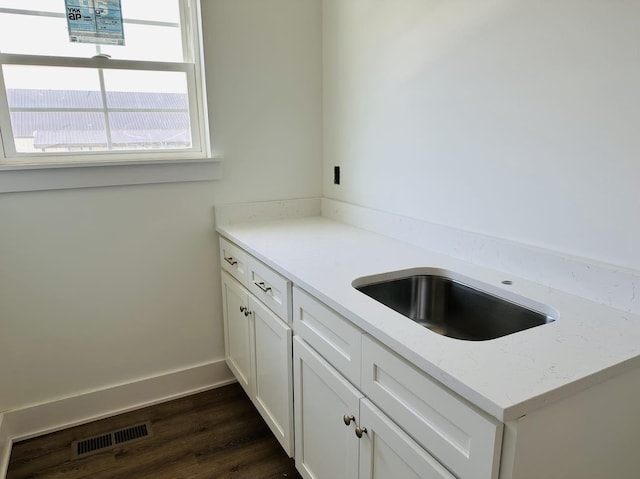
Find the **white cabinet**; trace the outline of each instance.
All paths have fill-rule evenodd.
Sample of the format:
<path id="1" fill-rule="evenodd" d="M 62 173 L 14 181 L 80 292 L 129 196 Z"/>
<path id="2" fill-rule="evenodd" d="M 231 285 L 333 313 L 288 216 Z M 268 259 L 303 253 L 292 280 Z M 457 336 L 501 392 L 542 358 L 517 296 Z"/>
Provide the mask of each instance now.
<path id="1" fill-rule="evenodd" d="M 295 455 L 296 467 L 305 479 L 357 479 L 359 447 L 353 424 L 345 425 L 344 416 L 353 417 L 354 422 L 359 421 L 359 400 L 363 395 L 331 367 L 314 351 L 299 338 L 294 337 L 294 376 L 295 392 L 294 396 L 295 424 Z"/>
<path id="2" fill-rule="evenodd" d="M 291 321 L 291 283 L 283 277 L 262 263 L 249 256 L 248 259 L 248 272 L 246 286 L 252 294 L 274 312 L 283 320 L 290 323 Z"/>
<path id="3" fill-rule="evenodd" d="M 384 414 L 379 410 L 367 399 L 362 399 L 360 405 L 360 420 L 361 428 L 366 430 L 360 441 L 360 456 L 359 479 L 387 479 L 391 478 L 404 479 L 455 479 L 455 477 Z"/>
<path id="4" fill-rule="evenodd" d="M 317 353 L 297 336 L 294 340 L 294 361 L 296 446 L 295 451 L 296 466 L 305 479 L 387 479 L 391 478 L 456 479 L 439 462 L 423 449 L 368 400 Z"/>
<path id="5" fill-rule="evenodd" d="M 498 474 L 503 426 L 451 392 L 367 335 L 349 321 L 300 288 L 292 288 L 291 282 L 229 241 L 221 239 L 221 256 L 226 362 L 287 453 L 295 457 L 297 470 L 307 479 L 344 478 L 427 478 L 496 479 Z"/>
<path id="6" fill-rule="evenodd" d="M 634 453 L 640 418 L 637 399 L 640 395 L 640 370 L 630 361 L 612 366 L 610 379 L 572 392 L 573 382 L 544 396 L 544 406 L 533 396 L 521 403 L 528 413 L 503 424 L 445 386 L 438 375 L 428 373 L 394 350 L 394 344 L 403 344 L 406 336 L 393 337 L 391 330 L 370 328 L 360 309 L 339 308 L 345 318 L 317 298 L 326 298 L 329 305 L 339 301 L 338 287 L 325 282 L 326 277 L 304 267 L 315 263 L 309 255 L 322 254 L 309 248 L 296 252 L 295 277 L 278 265 L 278 257 L 292 264 L 284 248 L 273 248 L 273 241 L 287 241 L 293 249 L 305 237 L 296 226 L 289 230 L 254 229 L 222 230 L 238 239 L 236 244 L 221 238 L 221 265 L 231 276 L 223 276 L 227 363 L 290 455 L 295 451 L 296 467 L 306 479 L 362 478 L 399 479 L 416 477 L 472 479 L 603 478 L 636 479 L 640 468 L 640 455 Z M 477 344 L 478 354 L 499 353 L 499 340 Z M 313 230 L 312 234 L 335 234 L 334 228 Z M 359 440 L 355 434 L 356 423 L 364 433 Z M 288 276 L 297 279 L 299 287 L 293 288 Z M 472 393 L 474 386 L 461 383 L 461 387 Z M 251 246 L 250 252 L 237 246 L 243 243 Z M 294 364 L 289 362 L 293 341 Z M 353 417 L 345 427 L 343 416 Z M 366 334 L 356 325 L 361 324 L 371 334 Z M 325 247 L 342 247 L 337 242 Z M 285 236 L 294 233 L 295 242 Z"/>
<path id="7" fill-rule="evenodd" d="M 247 290 L 227 274 L 222 272 L 222 287 L 225 349 L 225 358 L 228 366 L 250 398 L 253 394 L 253 354 L 254 346 L 253 319 L 250 314 Z"/>
<path id="8" fill-rule="evenodd" d="M 223 267 L 222 284 L 225 354 L 227 364 L 288 455 L 293 456 L 293 395 L 292 372 L 292 329 L 285 320 L 291 316 L 290 297 L 290 283 L 254 259 L 238 247 L 221 238 L 220 256 Z M 261 296 L 262 302 L 241 282 L 254 284 Z"/>
<path id="9" fill-rule="evenodd" d="M 293 397 L 292 370 L 292 329 L 264 306 L 250 296 L 250 307 L 254 320 L 254 333 L 255 343 L 254 354 L 255 360 L 254 379 L 254 403 L 278 440 L 291 457 L 293 453 L 293 422 L 292 405 Z"/>
<path id="10" fill-rule="evenodd" d="M 220 259 L 221 267 L 242 284 L 245 285 L 247 281 L 248 273 L 248 256 L 245 251 L 221 237 L 220 240 Z"/>
<path id="11" fill-rule="evenodd" d="M 306 479 L 340 478 L 382 479 L 391 478 L 455 478 L 441 464 L 382 412 L 356 388 L 361 382 L 362 349 L 364 334 L 349 322 L 301 289 L 294 288 L 293 298 L 294 308 L 293 322 L 295 334 L 294 340 L 295 428 L 296 446 L 295 451 L 296 467 Z"/>
<path id="12" fill-rule="evenodd" d="M 362 332 L 351 323 L 299 288 L 294 288 L 294 300 L 293 305 L 294 313 L 293 322 L 295 333 L 322 355 L 326 359 L 346 378 L 358 387 L 360 383 Z"/>
<path id="13" fill-rule="evenodd" d="M 410 434 L 459 477 L 472 479 L 476 477 L 495 479 L 498 475 L 503 427 L 502 423 L 480 411 L 450 391 L 369 336 L 364 336 L 362 343 L 362 368 L 361 387 L 364 394 L 379 407 L 392 416 L 397 424 Z"/>

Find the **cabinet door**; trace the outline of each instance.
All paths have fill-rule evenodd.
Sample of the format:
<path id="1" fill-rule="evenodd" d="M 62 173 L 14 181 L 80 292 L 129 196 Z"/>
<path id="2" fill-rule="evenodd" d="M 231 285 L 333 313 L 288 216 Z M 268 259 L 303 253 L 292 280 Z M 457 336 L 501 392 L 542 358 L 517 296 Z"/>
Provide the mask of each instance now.
<path id="1" fill-rule="evenodd" d="M 289 456 L 293 456 L 293 407 L 292 362 L 292 332 L 291 328 L 263 305 L 250 295 L 249 298 L 250 308 L 254 316 L 255 346 L 255 374 L 254 403 L 278 440 Z"/>
<path id="2" fill-rule="evenodd" d="M 358 440 L 354 432 L 355 424 L 345 425 L 344 416 L 353 416 L 356 423 L 359 418 L 359 400 L 363 396 L 313 350 L 297 336 L 293 340 L 294 356 L 294 378 L 295 389 L 294 400 L 295 422 L 295 455 L 296 467 L 305 479 L 356 479 L 358 474 Z"/>
<path id="3" fill-rule="evenodd" d="M 253 389 L 252 370 L 254 345 L 253 340 L 253 319 L 249 311 L 248 292 L 228 274 L 223 272 L 222 277 L 223 307 L 225 343 L 225 358 L 227 364 L 249 397 L 253 397 Z"/>
<path id="4" fill-rule="evenodd" d="M 389 478 L 416 479 L 456 479 L 440 463 L 421 447 L 367 399 L 362 399 L 360 406 L 360 420 L 361 427 L 367 429 L 360 441 L 360 458 L 359 479 L 385 479 Z"/>

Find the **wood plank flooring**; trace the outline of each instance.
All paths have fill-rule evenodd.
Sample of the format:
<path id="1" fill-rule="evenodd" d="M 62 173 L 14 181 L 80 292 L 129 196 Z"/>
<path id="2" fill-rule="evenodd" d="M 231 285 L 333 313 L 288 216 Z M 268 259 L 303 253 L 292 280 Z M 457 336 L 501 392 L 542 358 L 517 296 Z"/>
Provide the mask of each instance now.
<path id="1" fill-rule="evenodd" d="M 24 441 L 13 444 L 7 479 L 43 478 L 52 479 L 79 479 L 83 478 L 102 479 L 116 478 L 137 479 L 207 479 L 228 478 L 249 479 L 302 478 L 295 469 L 293 460 L 288 457 L 239 385 L 234 384 L 217 389 Z M 71 460 L 71 441 L 87 438 L 138 424 L 150 420 L 153 436 L 78 459 Z"/>

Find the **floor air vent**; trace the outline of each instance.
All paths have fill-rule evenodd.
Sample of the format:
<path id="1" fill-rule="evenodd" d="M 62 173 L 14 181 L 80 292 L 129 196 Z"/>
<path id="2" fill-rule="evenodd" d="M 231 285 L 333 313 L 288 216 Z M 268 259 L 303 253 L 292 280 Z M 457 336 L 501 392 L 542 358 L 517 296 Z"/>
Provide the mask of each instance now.
<path id="1" fill-rule="evenodd" d="M 133 426 L 126 429 L 120 430 L 113 433 L 115 441 L 115 444 L 119 444 L 132 441 L 139 439 L 144 438 L 149 436 L 149 429 L 147 423 L 144 424 Z"/>
<path id="2" fill-rule="evenodd" d="M 72 442 L 71 446 L 72 450 L 72 458 L 78 458 L 105 451 L 119 445 L 144 439 L 151 436 L 150 422 L 147 422 L 133 426 L 97 436 L 92 437 Z"/>
<path id="3" fill-rule="evenodd" d="M 78 441 L 75 448 L 76 456 L 80 456 L 88 454 L 103 449 L 110 448 L 113 444 L 112 438 L 111 434 L 106 434 L 104 435 L 79 441 Z"/>

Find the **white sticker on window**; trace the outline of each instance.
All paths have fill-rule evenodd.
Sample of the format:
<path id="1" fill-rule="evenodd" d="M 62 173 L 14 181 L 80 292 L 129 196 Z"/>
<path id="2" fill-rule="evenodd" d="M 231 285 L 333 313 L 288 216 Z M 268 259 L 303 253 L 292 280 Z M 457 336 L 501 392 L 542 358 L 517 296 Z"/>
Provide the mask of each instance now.
<path id="1" fill-rule="evenodd" d="M 121 0 L 65 0 L 70 42 L 118 45 L 124 45 L 124 34 L 121 9 Z"/>

